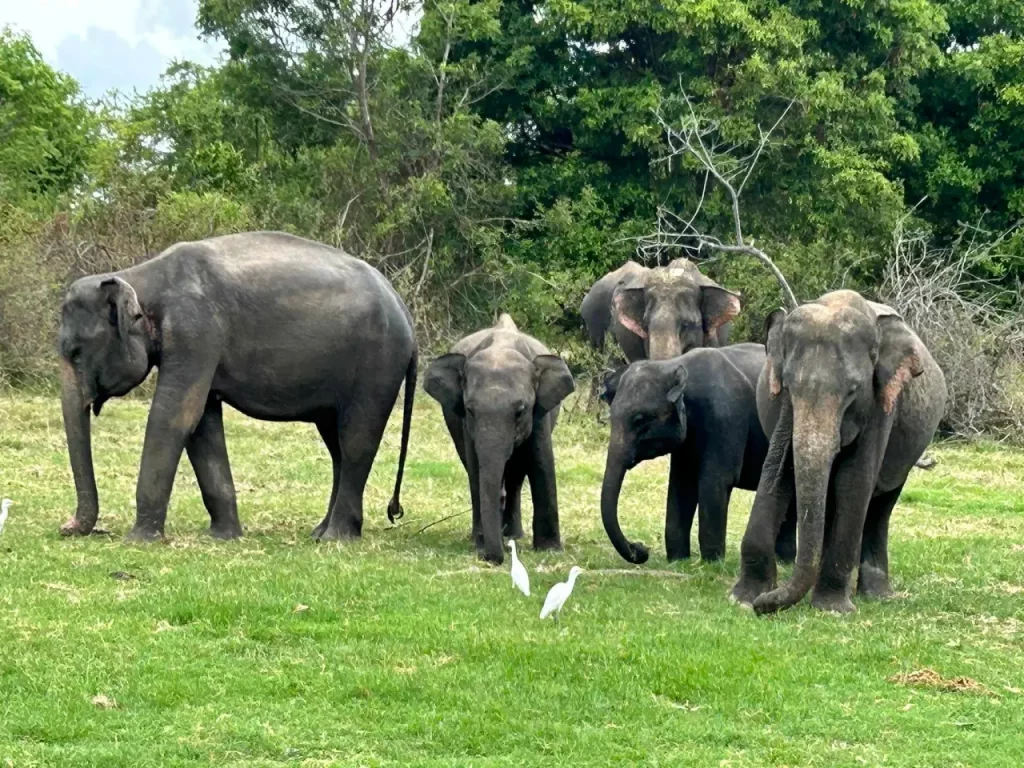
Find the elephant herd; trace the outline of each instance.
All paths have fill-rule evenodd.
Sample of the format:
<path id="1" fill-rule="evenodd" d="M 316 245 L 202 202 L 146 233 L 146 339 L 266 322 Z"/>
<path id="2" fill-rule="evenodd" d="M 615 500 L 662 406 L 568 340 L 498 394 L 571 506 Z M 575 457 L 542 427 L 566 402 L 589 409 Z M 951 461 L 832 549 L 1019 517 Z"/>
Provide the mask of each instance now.
<path id="1" fill-rule="evenodd" d="M 646 562 L 649 550 L 625 537 L 618 523 L 618 503 L 625 473 L 643 460 L 670 455 L 664 543 L 670 560 L 690 557 L 690 529 L 696 512 L 701 557 L 710 560 L 724 556 L 728 505 L 733 488 L 757 491 L 741 550 L 741 571 L 730 597 L 764 614 L 792 606 L 811 591 L 814 607 L 841 612 L 853 611 L 850 580 L 856 568 L 859 594 L 888 595 L 888 521 L 908 474 L 929 443 L 944 411 L 946 391 L 942 373 L 920 340 L 892 309 L 844 289 L 768 318 L 766 344 L 727 344 L 730 323 L 741 311 L 740 296 L 704 276 L 691 262 L 681 259 L 653 270 L 631 262 L 598 280 L 582 302 L 581 313 L 591 342 L 600 347 L 610 331 L 630 364 L 605 380 L 612 425 L 600 501 L 603 524 L 617 552 L 632 563 Z M 365 262 L 325 245 L 281 233 L 254 232 L 179 244 L 148 261 L 117 273 L 81 278 L 70 287 L 62 307 L 59 340 L 63 414 L 77 497 L 76 514 L 60 529 L 63 535 L 87 535 L 96 525 L 99 508 L 91 451 L 90 412 L 141 384 L 155 366 L 160 372 L 148 419 L 136 496 L 137 517 L 128 539 L 161 539 L 173 482 L 183 449 L 191 462 L 217 538 L 242 535 L 221 417 L 224 402 L 259 420 L 313 422 L 332 457 L 333 481 L 328 510 L 313 532 L 316 539 L 344 539 L 361 535 L 364 488 L 392 409 L 405 383 L 401 446 L 389 520 L 401 517 L 400 491 L 409 440 L 419 354 L 411 314 L 388 281 Z M 534 504 L 533 541 L 535 549 L 561 548 L 552 435 L 562 400 L 575 389 L 567 363 L 502 315 L 495 326 L 470 334 L 428 365 L 422 386 L 438 404 L 470 483 L 473 543 L 484 559 L 502 563 L 504 537 L 521 537 L 521 487 L 528 479 Z M 791 578 L 780 586 L 775 563 L 795 561 Z"/>

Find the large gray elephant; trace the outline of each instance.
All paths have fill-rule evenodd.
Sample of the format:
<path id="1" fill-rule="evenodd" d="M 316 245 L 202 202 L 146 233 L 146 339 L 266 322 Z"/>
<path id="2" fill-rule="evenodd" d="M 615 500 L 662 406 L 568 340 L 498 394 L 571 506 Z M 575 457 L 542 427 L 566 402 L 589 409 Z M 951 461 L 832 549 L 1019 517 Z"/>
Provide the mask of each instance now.
<path id="1" fill-rule="evenodd" d="M 694 348 L 724 346 L 727 342 L 730 322 L 741 311 L 740 295 L 727 290 L 703 275 L 693 263 L 681 257 L 665 267 L 648 268 L 631 261 L 597 281 L 584 298 L 580 309 L 591 343 L 600 350 L 609 329 L 630 362 L 645 359 L 660 360 L 676 357 Z"/>
<path id="2" fill-rule="evenodd" d="M 416 378 L 417 348 L 410 312 L 385 278 L 368 264 L 337 249 L 282 233 L 259 232 L 225 236 L 175 245 L 151 260 L 121 272 L 83 278 L 72 284 L 63 303 L 59 338 L 64 422 L 78 501 L 76 515 L 60 529 L 65 536 L 92 532 L 99 512 L 91 449 L 90 405 L 96 416 L 107 399 L 129 393 L 157 366 L 159 376 L 148 419 L 136 495 L 137 517 L 128 539 L 149 540 L 163 537 L 168 502 L 182 450 L 186 449 L 211 518 L 211 534 L 229 539 L 242 534 L 221 419 L 223 402 L 257 419 L 314 422 L 333 459 L 333 485 L 327 514 L 313 532 L 316 538 L 335 539 L 360 536 L 363 517 L 363 491 L 387 422 L 404 380 L 406 386 L 401 448 L 396 483 L 388 509 L 390 520 L 402 515 L 399 496 L 408 443 Z"/>
<path id="3" fill-rule="evenodd" d="M 534 505 L 533 544 L 536 549 L 561 548 L 552 435 L 561 401 L 575 389 L 573 379 L 564 361 L 535 339 L 519 331 L 510 316 L 504 313 L 494 327 L 473 333 L 456 344 L 451 352 L 433 361 L 425 374 L 424 389 L 441 404 L 444 418 L 460 458 L 468 473 L 472 504 L 472 534 L 476 548 L 488 562 L 503 563 L 502 534 L 516 539 L 522 535 L 520 505 L 521 485 L 528 476 Z M 502 509 L 502 493 L 508 494 Z"/>
<path id="4" fill-rule="evenodd" d="M 943 374 L 919 338 L 890 307 L 867 301 L 851 290 L 832 292 L 789 313 L 779 309 L 768 318 L 767 360 L 759 379 L 757 393 L 760 421 L 771 440 L 750 518 L 741 546 L 741 573 L 731 597 L 765 614 L 797 604 L 813 586 L 812 606 L 838 612 L 851 612 L 850 579 L 859 562 L 858 592 L 878 597 L 889 595 L 888 532 L 890 517 L 909 473 L 931 440 L 944 412 L 947 393 Z M 778 587 L 773 549 L 775 534 L 794 496 L 798 507 L 798 549 L 792 579 Z"/>
<path id="5" fill-rule="evenodd" d="M 733 488 L 756 490 L 769 443 L 758 419 L 755 394 L 757 381 L 766 359 L 763 344 L 740 344 L 721 349 L 700 349 L 666 361 L 642 361 L 631 364 L 616 383 L 611 412 L 611 432 L 601 497 L 602 518 L 606 532 L 619 554 L 632 563 L 643 563 L 649 558 L 646 546 L 626 540 L 618 523 L 618 501 L 626 471 L 643 461 L 670 454 L 671 458 L 664 537 L 669 561 L 690 557 L 690 534 L 694 513 L 699 508 L 699 547 L 703 560 L 716 560 L 724 557 L 728 506 Z M 795 551 L 795 510 L 791 510 L 775 545 L 780 560 L 792 561 Z"/>

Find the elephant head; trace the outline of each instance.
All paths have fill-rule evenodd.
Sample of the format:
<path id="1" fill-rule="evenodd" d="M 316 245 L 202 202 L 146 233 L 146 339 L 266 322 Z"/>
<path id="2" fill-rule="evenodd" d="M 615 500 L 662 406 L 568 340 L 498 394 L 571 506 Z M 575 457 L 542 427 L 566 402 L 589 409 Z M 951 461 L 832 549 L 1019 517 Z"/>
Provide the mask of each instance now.
<path id="1" fill-rule="evenodd" d="M 618 501 L 626 472 L 640 462 L 668 454 L 684 443 L 687 433 L 687 420 L 685 400 L 686 368 L 678 362 L 639 361 L 630 365 L 619 379 L 611 407 L 611 431 L 601 495 L 602 520 L 607 534 L 618 553 L 629 562 L 639 564 L 647 561 L 650 552 L 642 544 L 628 541 L 623 534 L 618 521 Z"/>
<path id="2" fill-rule="evenodd" d="M 741 307 L 739 295 L 723 288 L 701 274 L 693 264 L 685 259 L 678 259 L 667 266 L 637 272 L 616 287 L 613 293 L 611 311 L 618 325 L 642 340 L 646 358 L 654 360 L 667 359 L 681 355 L 693 348 L 718 345 L 719 329 L 739 314 Z"/>
<path id="3" fill-rule="evenodd" d="M 479 477 L 481 524 L 484 542 L 484 558 L 501 564 L 503 557 L 500 499 L 505 467 L 514 450 L 529 439 L 540 420 L 557 407 L 575 388 L 569 368 L 559 356 L 547 354 L 532 356 L 524 349 L 490 346 L 467 355 L 451 353 L 438 358 L 429 366 L 424 383 L 424 389 L 446 409 L 462 418 L 467 437 L 466 446 L 470 466 L 475 466 Z"/>
<path id="4" fill-rule="evenodd" d="M 791 434 L 772 437 L 791 440 L 799 525 L 797 558 L 791 581 L 785 588 L 781 608 L 799 602 L 817 581 L 822 555 L 827 494 L 833 462 L 840 451 L 860 439 L 867 430 L 884 429 L 906 383 L 924 371 L 917 338 L 891 308 L 867 301 L 854 291 L 836 291 L 798 308 L 788 315 L 781 309 L 774 312 L 767 320 L 767 362 L 759 386 L 772 408 L 787 404 L 791 417 L 780 421 L 779 429 L 791 429 Z"/>
<path id="5" fill-rule="evenodd" d="M 125 394 L 145 380 L 152 366 L 148 324 L 134 288 L 120 276 L 82 278 L 71 286 L 62 305 L 58 345 L 62 387 L 62 407 L 68 446 L 78 499 L 77 515 L 61 530 L 66 534 L 91 532 L 98 514 L 98 502 L 93 470 L 89 407 L 97 415 L 107 399 Z"/>

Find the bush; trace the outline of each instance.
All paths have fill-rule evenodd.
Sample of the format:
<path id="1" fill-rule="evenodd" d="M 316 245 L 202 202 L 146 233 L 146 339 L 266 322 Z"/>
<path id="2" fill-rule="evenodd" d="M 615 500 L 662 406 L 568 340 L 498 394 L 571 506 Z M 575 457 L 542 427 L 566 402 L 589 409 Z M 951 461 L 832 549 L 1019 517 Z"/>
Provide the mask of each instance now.
<path id="1" fill-rule="evenodd" d="M 993 286 L 972 276 L 980 264 L 989 268 L 1001 260 L 1000 251 L 1016 237 L 1016 229 L 997 236 L 974 227 L 964 227 L 949 248 L 934 248 L 926 231 L 910 229 L 905 218 L 895 230 L 892 253 L 885 264 L 880 299 L 898 310 L 926 344 L 945 374 L 949 394 L 946 413 L 941 429 L 951 435 L 967 438 L 983 435 L 1024 444 L 1024 318 L 1007 307 L 1019 306 L 1019 297 L 995 290 Z"/>

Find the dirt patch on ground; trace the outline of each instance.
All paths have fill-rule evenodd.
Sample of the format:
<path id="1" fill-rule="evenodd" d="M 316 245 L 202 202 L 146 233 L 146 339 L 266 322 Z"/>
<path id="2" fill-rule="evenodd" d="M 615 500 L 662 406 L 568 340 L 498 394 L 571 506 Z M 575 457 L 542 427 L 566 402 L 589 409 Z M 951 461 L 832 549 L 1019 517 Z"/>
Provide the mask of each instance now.
<path id="1" fill-rule="evenodd" d="M 988 694 L 989 690 L 983 685 L 968 677 L 960 676 L 953 678 L 944 678 L 937 672 L 929 668 L 924 668 L 913 672 L 896 675 L 888 678 L 889 682 L 907 686 L 933 688 L 950 692 Z"/>

